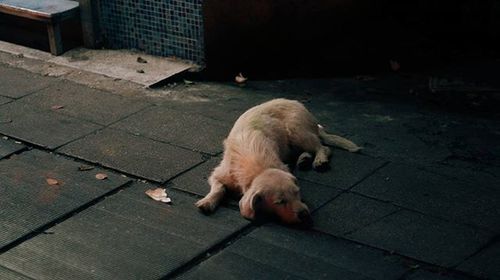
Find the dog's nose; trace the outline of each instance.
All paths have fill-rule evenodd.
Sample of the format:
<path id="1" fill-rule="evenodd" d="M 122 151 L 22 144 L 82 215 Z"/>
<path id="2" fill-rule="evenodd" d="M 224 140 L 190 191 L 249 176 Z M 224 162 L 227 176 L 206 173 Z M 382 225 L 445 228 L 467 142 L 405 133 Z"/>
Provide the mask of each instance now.
<path id="1" fill-rule="evenodd" d="M 297 215 L 303 225 L 307 227 L 312 227 L 313 223 L 312 217 L 311 216 L 308 210 L 301 210 Z"/>

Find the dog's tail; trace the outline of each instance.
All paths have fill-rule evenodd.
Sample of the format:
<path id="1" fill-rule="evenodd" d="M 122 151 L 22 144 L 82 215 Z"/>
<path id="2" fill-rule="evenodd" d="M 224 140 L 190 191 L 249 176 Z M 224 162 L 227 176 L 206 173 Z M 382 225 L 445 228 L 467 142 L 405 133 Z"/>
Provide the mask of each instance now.
<path id="1" fill-rule="evenodd" d="M 340 136 L 335 135 L 327 133 L 324 128 L 324 127 L 318 124 L 318 128 L 319 136 L 323 142 L 327 145 L 335 146 L 349 151 L 352 152 L 357 152 L 359 151 L 363 148 L 356 145 L 356 144 L 349 140 Z"/>

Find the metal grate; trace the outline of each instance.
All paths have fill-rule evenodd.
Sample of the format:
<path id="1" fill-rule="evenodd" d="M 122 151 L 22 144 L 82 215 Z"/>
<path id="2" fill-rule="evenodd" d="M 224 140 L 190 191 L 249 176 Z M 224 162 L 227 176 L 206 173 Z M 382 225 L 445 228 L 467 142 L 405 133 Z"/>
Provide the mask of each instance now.
<path id="1" fill-rule="evenodd" d="M 168 56 L 174 56 L 192 61 L 198 64 L 204 65 L 203 25 L 202 6 L 202 0 L 100 0 L 99 5 L 99 15 L 105 46 L 111 48 L 118 48 L 137 49 L 153 55 Z"/>

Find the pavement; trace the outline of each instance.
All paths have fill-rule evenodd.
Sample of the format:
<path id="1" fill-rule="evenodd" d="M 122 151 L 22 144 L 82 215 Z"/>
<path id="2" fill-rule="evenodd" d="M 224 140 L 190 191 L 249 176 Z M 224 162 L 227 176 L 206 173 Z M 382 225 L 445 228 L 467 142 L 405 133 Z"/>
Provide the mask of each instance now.
<path id="1" fill-rule="evenodd" d="M 158 89 L 146 89 L 124 81 L 0 52 L 0 279 L 385 279 L 500 279 L 500 119 L 498 115 L 469 111 L 436 101 L 426 75 L 393 74 L 314 80 L 250 81 L 246 86 L 212 82 L 177 82 Z M 314 227 L 308 230 L 298 229 L 275 223 L 252 223 L 239 216 L 237 201 L 229 199 L 214 215 L 204 216 L 192 204 L 208 192 L 207 176 L 220 159 L 223 139 L 238 116 L 250 107 L 275 97 L 285 97 L 302 101 L 328 130 L 347 137 L 365 148 L 360 154 L 334 149 L 328 172 L 295 171 L 304 199 L 313 211 Z M 171 205 L 155 201 L 144 194 L 147 189 L 165 187 L 172 200 Z M 97 180 L 95 175 L 105 173 L 107 179 Z M 474 95 L 471 107 L 479 106 Z"/>

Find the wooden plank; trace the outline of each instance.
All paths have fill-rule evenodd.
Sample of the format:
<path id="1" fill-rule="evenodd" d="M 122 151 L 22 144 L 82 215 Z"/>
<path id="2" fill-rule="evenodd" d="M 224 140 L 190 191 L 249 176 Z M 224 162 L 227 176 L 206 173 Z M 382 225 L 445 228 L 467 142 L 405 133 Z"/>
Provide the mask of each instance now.
<path id="1" fill-rule="evenodd" d="M 0 0 L 0 12 L 10 14 L 21 17 L 33 19 L 39 21 L 47 21 L 62 20 L 77 15 L 78 11 L 79 3 L 74 1 L 64 0 Z"/>
<path id="2" fill-rule="evenodd" d="M 54 55 L 58 55 L 62 53 L 63 53 L 63 49 L 61 33 L 60 27 L 59 23 L 48 23 L 47 26 L 48 36 L 50 48 L 50 52 Z"/>

